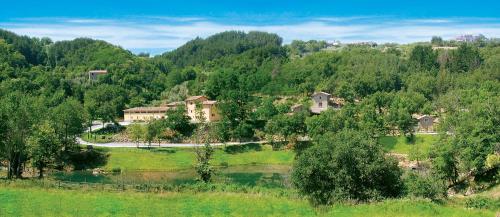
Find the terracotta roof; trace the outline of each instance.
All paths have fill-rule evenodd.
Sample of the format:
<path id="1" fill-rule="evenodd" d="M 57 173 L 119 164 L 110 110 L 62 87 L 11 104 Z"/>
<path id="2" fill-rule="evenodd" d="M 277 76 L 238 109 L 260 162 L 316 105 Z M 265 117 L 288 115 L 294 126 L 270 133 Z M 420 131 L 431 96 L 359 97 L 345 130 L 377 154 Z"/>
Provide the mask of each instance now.
<path id="1" fill-rule="evenodd" d="M 217 103 L 217 101 L 211 100 L 206 100 L 205 102 L 204 100 L 202 104 L 205 105 L 212 105 Z"/>
<path id="2" fill-rule="evenodd" d="M 165 112 L 171 108 L 167 107 L 134 107 L 136 108 L 132 108 L 124 110 L 125 113 L 135 113 L 139 112 L 144 113 L 152 113 Z"/>
<path id="3" fill-rule="evenodd" d="M 186 101 L 191 101 L 196 100 L 202 98 L 206 98 L 206 97 L 202 95 L 197 95 L 199 96 L 191 96 L 186 99 Z"/>
<path id="4" fill-rule="evenodd" d="M 89 73 L 98 74 L 106 74 L 107 72 L 107 70 L 90 70 Z"/>

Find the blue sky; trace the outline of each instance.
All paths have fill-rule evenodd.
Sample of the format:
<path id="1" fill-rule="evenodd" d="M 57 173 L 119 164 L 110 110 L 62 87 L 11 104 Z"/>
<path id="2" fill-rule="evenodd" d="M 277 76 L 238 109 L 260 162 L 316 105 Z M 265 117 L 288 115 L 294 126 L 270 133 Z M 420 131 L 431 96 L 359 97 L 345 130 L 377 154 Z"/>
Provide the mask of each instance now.
<path id="1" fill-rule="evenodd" d="M 250 1 L 197 1 L 193 0 L 175 1 L 146 0 L 138 1 L 125 0 L 49 1 L 33 1 L 11 0 L 2 2 L 0 9 L 0 27 L 20 34 L 39 37 L 50 37 L 55 40 L 67 40 L 79 37 L 87 37 L 105 40 L 136 52 L 145 51 L 155 54 L 174 49 L 187 41 L 196 37 L 206 37 L 215 33 L 228 30 L 238 30 L 249 31 L 256 30 L 277 33 L 288 43 L 295 39 L 307 40 L 314 39 L 347 42 L 367 41 L 404 43 L 429 40 L 431 36 L 438 35 L 448 39 L 463 34 L 483 34 L 488 37 L 500 37 L 500 3 L 492 0 L 473 1 L 425 0 L 398 0 L 376 1 L 372 0 L 328 1 L 285 1 L 281 0 L 267 1 L 262 0 Z"/>

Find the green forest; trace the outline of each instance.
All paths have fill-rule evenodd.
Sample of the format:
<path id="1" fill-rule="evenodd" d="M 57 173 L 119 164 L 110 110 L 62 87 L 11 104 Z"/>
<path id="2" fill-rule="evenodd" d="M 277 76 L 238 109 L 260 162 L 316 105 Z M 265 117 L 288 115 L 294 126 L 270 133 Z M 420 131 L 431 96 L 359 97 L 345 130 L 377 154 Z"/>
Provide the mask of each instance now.
<path id="1" fill-rule="evenodd" d="M 455 187 L 460 191 L 472 188 L 479 190 L 498 183 L 500 160 L 500 41 L 483 38 L 475 42 L 445 41 L 437 37 L 425 42 L 406 44 L 354 44 L 335 46 L 323 41 L 295 41 L 286 45 L 280 36 L 271 33 L 230 31 L 216 34 L 206 38 L 196 38 L 176 49 L 159 55 L 137 54 L 104 41 L 85 38 L 55 42 L 48 38 L 35 38 L 17 35 L 0 29 L 0 166 L 7 168 L 7 179 L 21 178 L 23 171 L 29 167 L 39 170 L 41 178 L 45 168 L 58 170 L 81 160 L 76 155 L 82 147 L 78 145 L 76 140 L 93 121 L 116 122 L 122 118 L 124 109 L 184 100 L 187 96 L 204 95 L 219 102 L 222 120 L 209 126 L 211 139 L 216 142 L 269 140 L 273 150 L 290 149 L 297 153 L 292 172 L 293 186 L 313 204 L 332 204 L 336 201 L 349 200 L 368 201 L 379 198 L 395 198 L 405 195 L 435 199 L 446 197 L 447 189 Z M 438 140 L 426 154 L 413 149 L 410 154 L 412 158 L 429 162 L 429 170 L 424 173 L 406 172 L 399 168 L 395 159 L 386 155 L 377 138 L 394 134 L 405 136 L 408 142 L 415 138 L 413 114 L 429 114 L 439 118 Z M 344 99 L 346 103 L 343 108 L 312 115 L 307 112 L 290 113 L 290 107 L 297 104 L 309 107 L 311 94 L 322 91 Z M 169 128 L 183 135 L 197 134 L 201 127 L 174 125 Z M 89 70 L 108 70 L 107 74 L 98 76 L 97 80 L 89 79 Z M 184 115 L 173 112 L 168 117 L 177 118 L 186 122 Z M 308 137 L 312 142 L 304 144 L 300 139 Z M 207 152 L 204 160 L 207 165 L 211 154 Z M 454 49 L 434 49 L 446 45 Z"/>

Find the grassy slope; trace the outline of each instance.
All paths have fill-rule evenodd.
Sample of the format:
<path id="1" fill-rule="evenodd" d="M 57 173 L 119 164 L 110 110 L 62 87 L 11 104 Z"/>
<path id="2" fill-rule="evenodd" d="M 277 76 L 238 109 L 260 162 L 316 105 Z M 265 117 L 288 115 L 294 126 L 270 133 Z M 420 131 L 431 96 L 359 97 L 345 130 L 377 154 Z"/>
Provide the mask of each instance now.
<path id="1" fill-rule="evenodd" d="M 422 151 L 426 152 L 430 149 L 432 144 L 438 141 L 439 137 L 436 135 L 427 135 L 419 134 L 415 136 L 415 141 L 413 144 L 408 142 L 404 136 L 394 137 L 396 136 L 384 136 L 379 139 L 379 141 L 383 146 L 386 151 L 388 151 L 400 154 L 408 154 L 411 152 L 412 148 L 416 146 L 421 148 Z"/>
<path id="2" fill-rule="evenodd" d="M 191 168 L 195 162 L 195 154 L 191 148 L 166 148 L 147 150 L 149 149 L 123 148 L 110 148 L 105 150 L 107 150 L 110 155 L 108 162 L 105 167 L 106 169 L 119 168 L 126 170 L 178 170 Z M 224 152 L 223 148 L 217 148 L 215 152 L 212 164 L 217 166 L 225 162 L 228 166 L 258 164 L 290 164 L 293 162 L 294 154 L 292 151 L 272 151 L 270 146 L 263 146 L 261 151 L 251 150 L 240 153 L 236 153 L 232 154 Z"/>
<path id="3" fill-rule="evenodd" d="M 325 207 L 320 210 L 312 208 L 306 201 L 302 200 L 260 195 L 236 193 L 178 193 L 148 194 L 128 192 L 122 193 L 100 192 L 90 192 L 82 191 L 29 188 L 28 189 L 0 187 L 0 199 L 2 203 L 0 210 L 0 216 L 364 216 L 494 216 L 494 211 L 488 210 L 469 210 L 451 205 L 439 205 L 425 201 L 393 200 L 377 203 L 353 206 L 349 205 L 336 205 L 332 207 Z"/>

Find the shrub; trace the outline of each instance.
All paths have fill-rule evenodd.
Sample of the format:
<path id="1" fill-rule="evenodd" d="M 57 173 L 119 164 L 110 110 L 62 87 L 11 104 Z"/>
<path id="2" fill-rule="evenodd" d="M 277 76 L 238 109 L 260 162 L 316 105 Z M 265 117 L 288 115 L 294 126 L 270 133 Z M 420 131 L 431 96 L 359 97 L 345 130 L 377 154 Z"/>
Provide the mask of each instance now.
<path id="1" fill-rule="evenodd" d="M 121 168 L 117 167 L 113 168 L 112 168 L 111 172 L 112 170 L 112 173 L 121 173 L 122 169 L 121 171 Z"/>
<path id="2" fill-rule="evenodd" d="M 447 189 L 446 185 L 443 181 L 438 179 L 431 175 L 422 175 L 412 171 L 408 173 L 405 177 L 405 181 L 406 187 L 407 192 L 410 196 L 415 197 L 427 198 L 433 200 L 437 200 L 446 197 L 447 193 Z"/>
<path id="3" fill-rule="evenodd" d="M 387 197 L 394 197 L 399 196 L 402 191 L 403 187 L 400 177 L 402 173 L 395 159 L 387 158 L 382 150 L 380 145 L 376 144 L 376 140 L 372 139 L 363 132 L 349 130 L 345 130 L 336 134 L 328 133 L 315 140 L 316 144 L 302 153 L 297 159 L 294 165 L 292 173 L 292 179 L 293 183 L 298 189 L 301 194 L 307 196 L 313 204 L 317 205 L 322 204 L 331 204 L 337 201 L 350 200 L 359 200 L 363 201 Z"/>
<path id="4" fill-rule="evenodd" d="M 229 163 L 227 162 L 221 162 L 220 165 L 222 167 L 228 167 L 229 165 Z"/>
<path id="5" fill-rule="evenodd" d="M 496 200 L 488 198 L 482 197 L 471 197 L 473 198 L 468 198 L 465 203 L 467 208 L 486 209 L 499 209 L 500 207 L 500 200 Z"/>

